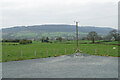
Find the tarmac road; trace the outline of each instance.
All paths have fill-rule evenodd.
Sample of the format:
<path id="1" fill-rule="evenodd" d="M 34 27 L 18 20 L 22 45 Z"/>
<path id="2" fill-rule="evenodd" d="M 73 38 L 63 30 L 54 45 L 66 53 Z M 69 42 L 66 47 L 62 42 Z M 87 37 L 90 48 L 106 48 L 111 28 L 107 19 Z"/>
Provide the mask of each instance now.
<path id="1" fill-rule="evenodd" d="M 6 62 L 2 63 L 2 77 L 5 78 L 118 78 L 118 58 L 116 57 L 110 57 L 96 56 L 82 55 L 82 56 L 78 54 L 77 56 L 74 55 L 55 57 L 46 58 L 36 59 L 29 60 L 17 61 Z"/>

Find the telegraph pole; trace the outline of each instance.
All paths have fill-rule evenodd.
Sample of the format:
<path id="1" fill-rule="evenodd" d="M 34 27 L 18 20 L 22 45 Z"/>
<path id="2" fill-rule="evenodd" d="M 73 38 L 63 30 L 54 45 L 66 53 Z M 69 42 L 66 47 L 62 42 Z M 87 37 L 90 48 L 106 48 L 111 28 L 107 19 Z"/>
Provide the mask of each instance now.
<path id="1" fill-rule="evenodd" d="M 77 40 L 76 45 L 76 53 L 79 52 L 78 43 L 78 22 L 76 22 L 76 42 Z"/>

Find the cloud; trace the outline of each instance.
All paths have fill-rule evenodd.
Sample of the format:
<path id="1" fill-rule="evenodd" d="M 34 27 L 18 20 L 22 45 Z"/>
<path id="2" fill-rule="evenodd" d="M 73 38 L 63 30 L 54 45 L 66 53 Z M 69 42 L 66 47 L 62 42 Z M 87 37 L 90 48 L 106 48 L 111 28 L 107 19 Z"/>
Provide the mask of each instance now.
<path id="1" fill-rule="evenodd" d="M 80 25 L 89 25 L 100 26 L 104 26 L 117 27 L 117 4 L 118 0 L 3 0 L 1 1 L 1 5 L 2 9 L 0 9 L 2 11 L 2 15 L 0 17 L 2 17 L 2 21 L 1 25 L 4 27 L 10 27 L 18 25 L 32 25 L 37 24 L 54 23 L 60 23 L 73 24 L 74 22 L 74 20 L 76 20 L 80 21 Z"/>

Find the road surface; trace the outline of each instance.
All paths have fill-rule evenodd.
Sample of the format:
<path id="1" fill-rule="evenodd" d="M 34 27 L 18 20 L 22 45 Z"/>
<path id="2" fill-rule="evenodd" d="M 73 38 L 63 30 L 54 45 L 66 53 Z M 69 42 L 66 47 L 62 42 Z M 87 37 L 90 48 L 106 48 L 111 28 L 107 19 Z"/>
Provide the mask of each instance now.
<path id="1" fill-rule="evenodd" d="M 20 61 L 16 61 L 4 62 L 2 65 L 2 70 L 3 72 L 2 77 L 5 78 L 118 78 L 118 58 L 116 57 L 110 57 L 96 56 L 82 55 L 78 53 L 78 55 L 77 56 L 73 55 L 66 56 L 66 55 L 58 57 L 43 58 L 39 59 L 26 60 Z"/>

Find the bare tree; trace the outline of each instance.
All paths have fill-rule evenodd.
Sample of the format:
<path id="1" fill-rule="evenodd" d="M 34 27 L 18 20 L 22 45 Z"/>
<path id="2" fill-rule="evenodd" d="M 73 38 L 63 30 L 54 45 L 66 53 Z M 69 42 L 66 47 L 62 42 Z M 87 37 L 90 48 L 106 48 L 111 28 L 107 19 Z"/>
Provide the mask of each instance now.
<path id="1" fill-rule="evenodd" d="M 47 42 L 49 39 L 47 36 L 46 38 Z"/>
<path id="2" fill-rule="evenodd" d="M 43 43 L 45 39 L 45 37 L 42 37 L 41 40 Z"/>
<path id="3" fill-rule="evenodd" d="M 104 41 L 111 41 L 112 39 L 112 35 L 108 34 L 109 35 L 104 36 Z"/>
<path id="4" fill-rule="evenodd" d="M 62 37 L 58 37 L 58 38 L 55 39 L 58 40 L 61 42 L 63 39 Z"/>
<path id="5" fill-rule="evenodd" d="M 94 31 L 90 32 L 89 32 L 88 36 L 87 34 L 88 39 L 92 41 L 92 43 L 95 43 L 95 41 L 98 37 L 97 33 Z"/>
<path id="6" fill-rule="evenodd" d="M 117 30 L 113 30 L 109 32 L 109 36 L 110 35 L 116 40 L 114 41 L 118 41 L 119 37 L 119 34 Z"/>

